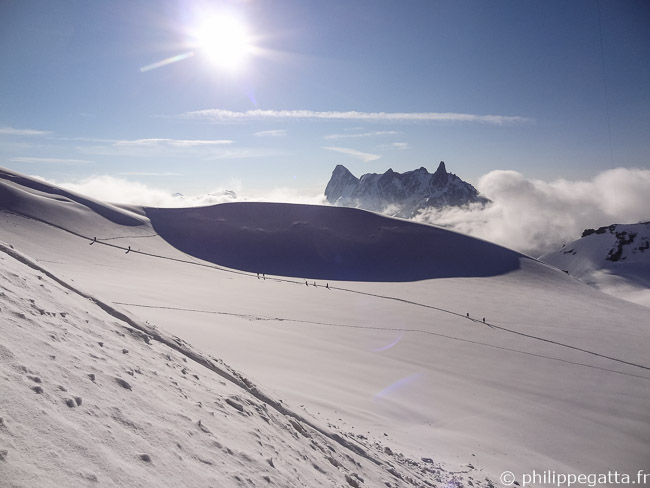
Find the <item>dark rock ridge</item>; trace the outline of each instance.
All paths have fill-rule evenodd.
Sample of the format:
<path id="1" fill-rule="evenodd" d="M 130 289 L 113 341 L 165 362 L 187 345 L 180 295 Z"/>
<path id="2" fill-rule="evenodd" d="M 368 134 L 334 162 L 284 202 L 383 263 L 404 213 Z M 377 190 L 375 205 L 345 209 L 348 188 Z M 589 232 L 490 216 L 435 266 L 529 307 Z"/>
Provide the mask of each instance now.
<path id="1" fill-rule="evenodd" d="M 452 206 L 462 206 L 474 203 L 486 204 L 490 201 L 479 194 L 473 186 L 446 170 L 445 164 L 442 160 L 434 173 L 429 173 L 425 167 L 399 174 L 390 169 L 383 174 L 368 173 L 356 178 L 344 165 L 337 165 L 324 192 L 328 202 L 333 205 L 360 208 L 404 218 L 410 218 L 416 215 L 420 210 L 432 207 L 437 208 Z"/>

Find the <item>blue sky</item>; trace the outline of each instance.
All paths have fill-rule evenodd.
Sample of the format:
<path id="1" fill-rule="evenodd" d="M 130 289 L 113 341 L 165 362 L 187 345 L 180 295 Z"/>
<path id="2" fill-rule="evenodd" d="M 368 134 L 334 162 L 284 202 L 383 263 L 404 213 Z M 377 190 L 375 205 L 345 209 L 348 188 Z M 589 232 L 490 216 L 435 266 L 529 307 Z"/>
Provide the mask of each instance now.
<path id="1" fill-rule="evenodd" d="M 0 56 L 2 60 L 0 119 L 0 166 L 58 181 L 72 181 L 105 174 L 192 195 L 218 187 L 323 189 L 336 163 L 344 164 L 354 173 L 404 171 L 424 166 L 433 171 L 443 159 L 449 170 L 472 182 L 493 169 L 514 170 L 540 180 L 585 179 L 613 167 L 650 168 L 650 4 L 646 1 L 362 1 L 129 1 L 117 2 L 4 0 L 0 5 Z M 245 25 L 252 49 L 238 69 L 230 70 L 215 64 L 195 38 L 197 26 L 211 15 L 225 15 Z M 151 70 L 142 68 L 184 53 L 186 58 Z"/>

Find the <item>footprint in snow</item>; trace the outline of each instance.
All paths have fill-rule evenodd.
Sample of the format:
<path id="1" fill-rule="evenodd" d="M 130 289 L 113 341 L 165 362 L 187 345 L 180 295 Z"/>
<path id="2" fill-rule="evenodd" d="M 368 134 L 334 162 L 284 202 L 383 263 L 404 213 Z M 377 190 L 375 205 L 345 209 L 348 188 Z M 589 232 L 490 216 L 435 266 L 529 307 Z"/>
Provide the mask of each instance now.
<path id="1" fill-rule="evenodd" d="M 126 389 L 131 390 L 132 390 L 132 386 L 126 381 L 118 377 L 116 377 L 115 380 L 117 383 L 119 385 Z"/>

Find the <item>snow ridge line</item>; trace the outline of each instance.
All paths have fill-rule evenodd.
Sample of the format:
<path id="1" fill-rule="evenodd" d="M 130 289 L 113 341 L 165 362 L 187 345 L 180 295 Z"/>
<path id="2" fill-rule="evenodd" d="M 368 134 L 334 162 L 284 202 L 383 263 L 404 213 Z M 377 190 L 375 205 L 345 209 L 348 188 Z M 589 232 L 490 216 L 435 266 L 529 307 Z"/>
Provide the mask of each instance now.
<path id="1" fill-rule="evenodd" d="M 230 273 L 251 277 L 256 277 L 253 273 L 224 268 L 217 265 L 212 265 L 144 252 L 121 246 L 104 242 L 98 239 L 91 238 L 44 220 L 23 214 L 19 212 L 11 211 L 12 213 L 44 223 L 88 241 L 133 253 L 144 255 L 151 257 L 204 267 Z M 609 356 L 575 346 L 529 334 L 511 329 L 488 322 L 484 324 L 495 329 L 563 347 L 631 366 L 650 371 L 650 367 Z M 331 286 L 330 289 L 401 302 L 407 304 L 435 310 L 461 317 L 467 317 L 463 314 L 438 307 L 408 300 L 401 298 L 370 293 L 341 287 Z M 269 279 L 278 282 L 285 282 L 299 285 L 303 285 L 302 281 L 274 277 Z"/>
<path id="2" fill-rule="evenodd" d="M 333 327 L 386 331 L 420 333 L 492 348 L 560 362 L 573 365 L 585 367 L 627 376 L 650 380 L 648 376 L 633 374 L 602 367 L 534 353 L 459 337 L 456 337 L 427 330 L 391 327 L 380 327 L 365 325 L 337 324 L 288 318 L 263 316 L 248 314 L 240 314 L 229 312 L 214 311 L 191 309 L 176 307 L 139 304 L 120 302 L 112 302 L 115 304 L 130 307 L 134 307 L 169 310 L 199 313 L 232 316 L 259 321 L 267 321 L 290 322 Z M 474 319 L 470 319 L 477 323 L 482 324 L 483 322 Z"/>
<path id="3" fill-rule="evenodd" d="M 337 433 L 330 432 L 308 420 L 299 414 L 290 410 L 280 403 L 261 391 L 249 380 L 231 368 L 220 360 L 222 367 L 216 364 L 216 359 L 208 358 L 192 349 L 190 345 L 176 336 L 167 337 L 154 326 L 148 326 L 137 321 L 93 296 L 82 291 L 71 285 L 39 265 L 26 256 L 0 240 L 0 251 L 33 269 L 42 273 L 63 287 L 95 304 L 111 316 L 123 322 L 153 339 L 184 355 L 189 359 L 217 374 L 223 378 L 246 391 L 254 397 L 272 408 L 283 416 L 290 417 L 308 426 L 317 432 L 335 442 L 344 448 L 385 469 L 390 472 L 382 461 L 373 457 L 360 446 L 344 438 Z"/>

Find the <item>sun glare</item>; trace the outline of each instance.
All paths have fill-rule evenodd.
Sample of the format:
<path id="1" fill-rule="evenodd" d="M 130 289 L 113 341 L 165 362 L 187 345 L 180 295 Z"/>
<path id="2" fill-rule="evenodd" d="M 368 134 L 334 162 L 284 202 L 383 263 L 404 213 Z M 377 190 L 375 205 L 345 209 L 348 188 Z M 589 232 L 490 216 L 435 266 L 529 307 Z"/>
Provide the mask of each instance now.
<path id="1" fill-rule="evenodd" d="M 244 63 L 251 49 L 250 38 L 245 24 L 235 16 L 220 15 L 204 20 L 195 32 L 196 44 L 199 49 L 212 63 L 221 68 L 230 71 L 238 70 Z"/>

